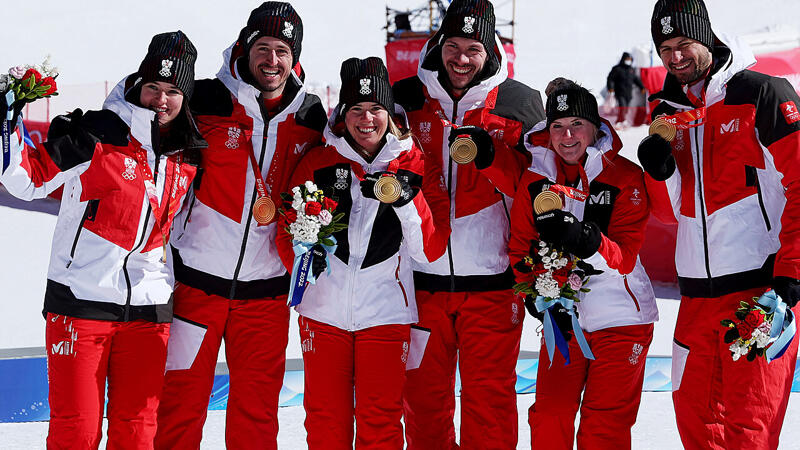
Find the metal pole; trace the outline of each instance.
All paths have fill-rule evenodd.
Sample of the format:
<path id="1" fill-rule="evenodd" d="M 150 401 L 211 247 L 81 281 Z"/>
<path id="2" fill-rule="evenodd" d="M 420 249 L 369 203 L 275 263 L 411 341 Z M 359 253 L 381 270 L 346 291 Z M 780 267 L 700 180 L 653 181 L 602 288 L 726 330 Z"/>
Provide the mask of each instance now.
<path id="1" fill-rule="evenodd" d="M 512 20 L 511 18 L 512 33 L 511 38 L 513 44 L 515 40 L 515 9 L 516 1 L 512 0 Z"/>

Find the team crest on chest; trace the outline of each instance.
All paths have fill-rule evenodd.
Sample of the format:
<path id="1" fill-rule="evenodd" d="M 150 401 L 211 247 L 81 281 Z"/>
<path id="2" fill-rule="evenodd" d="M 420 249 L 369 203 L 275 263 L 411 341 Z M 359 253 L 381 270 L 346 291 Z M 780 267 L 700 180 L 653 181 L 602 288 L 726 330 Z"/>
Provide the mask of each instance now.
<path id="1" fill-rule="evenodd" d="M 345 190 L 348 188 L 348 184 L 347 180 L 348 176 L 348 170 L 344 168 L 336 168 L 336 173 L 335 171 L 336 179 L 334 185 L 334 189 L 339 190 Z"/>
<path id="2" fill-rule="evenodd" d="M 639 206 L 641 204 L 642 200 L 641 196 L 641 192 L 638 188 L 634 188 L 634 189 L 630 198 L 631 203 L 635 205 L 635 206 Z"/>
<path id="3" fill-rule="evenodd" d="M 230 149 L 234 149 L 239 148 L 239 140 L 241 136 L 242 130 L 237 127 L 229 127 L 227 132 L 228 134 L 228 138 L 226 142 L 225 141 L 225 146 Z"/>
<path id="4" fill-rule="evenodd" d="M 558 105 L 557 106 L 557 110 L 562 112 L 567 110 L 569 107 L 566 102 L 567 102 L 568 97 L 565 93 L 561 95 L 557 96 Z"/>
<path id="5" fill-rule="evenodd" d="M 372 92 L 370 87 L 371 83 L 371 80 L 367 78 L 364 78 L 360 80 L 361 89 L 360 87 L 359 93 L 362 95 L 368 95 Z"/>
<path id="6" fill-rule="evenodd" d="M 684 150 L 685 146 L 684 141 L 684 130 L 683 130 L 678 129 L 676 133 L 676 138 L 672 141 L 673 147 L 676 151 L 680 151 Z"/>
<path id="7" fill-rule="evenodd" d="M 122 173 L 122 177 L 126 180 L 130 181 L 136 179 L 136 174 L 135 169 L 138 163 L 132 158 L 126 157 L 124 161 L 125 169 L 126 170 Z"/>
<path id="8" fill-rule="evenodd" d="M 171 69 L 174 63 L 168 59 L 164 59 L 161 63 L 162 68 L 159 70 L 159 74 L 163 77 L 168 77 L 172 76 Z"/>
<path id="9" fill-rule="evenodd" d="M 662 18 L 660 22 L 662 26 L 662 34 L 667 35 L 673 32 L 674 30 L 671 26 L 671 16 L 667 16 Z"/>
<path id="10" fill-rule="evenodd" d="M 464 16 L 464 24 L 461 30 L 465 33 L 473 33 L 474 31 L 473 25 L 474 25 L 476 19 L 475 18 L 470 16 L 466 16 L 465 18 Z"/>
<path id="11" fill-rule="evenodd" d="M 293 26 L 290 22 L 286 21 L 284 23 L 284 28 L 282 32 L 283 35 L 288 38 L 292 38 L 293 32 Z"/>

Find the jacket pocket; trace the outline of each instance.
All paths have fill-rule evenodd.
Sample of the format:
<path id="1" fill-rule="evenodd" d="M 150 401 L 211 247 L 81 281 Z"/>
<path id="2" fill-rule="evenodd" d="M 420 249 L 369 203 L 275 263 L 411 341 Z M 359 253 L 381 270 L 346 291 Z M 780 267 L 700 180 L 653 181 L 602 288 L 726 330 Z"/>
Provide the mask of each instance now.
<path id="1" fill-rule="evenodd" d="M 672 363 L 671 370 L 672 392 L 679 390 L 684 372 L 686 363 L 690 350 L 690 348 L 676 339 L 673 339 Z"/>
<path id="2" fill-rule="evenodd" d="M 408 297 L 406 291 L 402 282 L 399 275 L 400 275 L 401 257 L 402 256 L 398 255 L 398 259 L 397 266 L 395 272 L 395 277 L 404 299 L 405 305 L 407 307 L 409 306 Z"/>
<path id="3" fill-rule="evenodd" d="M 207 326 L 178 316 L 174 315 L 170 330 L 170 334 L 168 342 L 166 365 L 165 371 L 176 370 L 185 370 L 191 368 L 201 347 L 205 335 L 207 331 Z"/>
<path id="4" fill-rule="evenodd" d="M 71 246 L 69 262 L 67 263 L 66 268 L 69 268 L 74 258 L 79 238 L 85 223 L 88 221 L 92 222 L 95 220 L 99 204 L 99 199 L 92 199 L 87 202 L 86 208 L 83 216 L 76 231 L 75 237 Z"/>
<path id="5" fill-rule="evenodd" d="M 747 187 L 756 187 L 756 191 L 759 204 L 762 215 L 767 231 L 771 231 L 771 226 L 765 205 L 756 166 L 745 165 L 745 182 Z"/>
<path id="6" fill-rule="evenodd" d="M 627 292 L 633 301 L 636 308 L 637 312 L 641 311 L 639 303 L 632 290 L 630 289 L 627 278 L 627 275 L 623 275 L 623 278 L 624 286 Z"/>

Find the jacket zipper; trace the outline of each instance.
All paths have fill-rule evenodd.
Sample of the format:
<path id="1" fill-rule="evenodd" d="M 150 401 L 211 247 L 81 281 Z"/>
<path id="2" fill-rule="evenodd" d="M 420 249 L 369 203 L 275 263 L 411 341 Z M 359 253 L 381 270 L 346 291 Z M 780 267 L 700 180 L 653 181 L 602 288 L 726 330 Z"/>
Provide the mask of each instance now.
<path id="1" fill-rule="evenodd" d="M 240 253 L 231 283 L 231 286 L 229 294 L 229 300 L 234 298 L 239 275 L 245 254 L 246 248 L 253 211 L 253 205 L 256 200 L 258 191 L 254 180 L 253 192 L 248 210 L 248 216 L 245 225 L 244 232 L 240 249 Z M 266 120 L 264 127 L 264 136 L 262 141 L 261 152 L 259 162 L 259 168 L 263 167 L 263 162 L 265 157 L 268 131 L 269 120 Z"/>
<path id="2" fill-rule="evenodd" d="M 454 266 L 451 242 L 451 233 L 448 237 L 447 250 L 450 273 L 450 292 L 455 292 L 455 281 Z M 454 206 L 452 198 L 452 183 L 453 161 L 448 150 L 448 196 L 450 203 L 450 209 L 448 212 L 448 217 Z M 453 108 L 453 112 L 451 121 L 454 125 L 457 117 L 457 111 L 458 101 L 454 99 Z M 451 220 L 449 216 L 447 220 Z"/>
<path id="3" fill-rule="evenodd" d="M 397 267 L 395 273 L 395 277 L 398 284 L 401 290 L 405 302 L 405 306 L 408 307 L 409 305 L 408 298 L 405 289 L 399 276 L 401 259 L 401 255 L 398 255 L 398 260 Z"/>
<path id="4" fill-rule="evenodd" d="M 355 295 L 355 279 L 358 272 L 363 261 L 363 258 L 351 256 L 360 253 L 362 240 L 361 231 L 363 228 L 364 213 L 363 208 L 363 197 L 359 195 L 356 196 L 358 202 L 359 210 L 357 217 L 358 224 L 356 229 L 360 231 L 356 234 L 356 239 L 354 248 L 356 251 L 351 248 L 350 257 L 355 259 L 347 266 L 352 268 L 350 275 L 350 295 L 348 295 L 348 322 L 352 330 L 356 327 L 353 316 L 353 299 Z M 372 167 L 370 163 L 367 167 L 366 173 L 372 173 Z"/>
<path id="5" fill-rule="evenodd" d="M 755 176 L 755 184 L 757 189 L 757 193 L 759 204 L 764 221 L 768 232 L 771 231 L 771 226 L 764 202 L 763 197 L 762 191 L 760 185 L 760 181 L 758 177 L 757 170 Z"/>
<path id="6" fill-rule="evenodd" d="M 704 199 L 702 164 L 702 155 L 700 149 L 700 143 L 698 137 L 698 128 L 694 128 L 694 138 L 697 157 L 697 165 L 699 197 L 701 213 L 701 220 L 703 232 L 703 244 L 706 270 L 708 279 L 711 280 L 710 263 L 708 245 L 708 235 Z"/>
<path id="7" fill-rule="evenodd" d="M 627 274 L 623 275 L 623 279 L 625 288 L 628 293 L 632 299 L 636 307 L 638 313 L 639 311 L 640 313 L 640 306 L 638 301 L 629 286 L 627 279 Z"/>
<path id="8" fill-rule="evenodd" d="M 69 261 L 66 265 L 66 269 L 70 267 L 73 261 L 78 241 L 82 231 L 83 226 L 89 215 L 90 208 L 92 207 L 92 203 L 96 200 L 89 200 L 86 206 L 85 211 L 77 229 L 73 243 L 71 248 Z"/>
<path id="9" fill-rule="evenodd" d="M 147 210 L 142 228 L 142 233 L 137 244 L 132 249 L 124 258 L 122 270 L 125 278 L 127 291 L 123 322 L 127 322 L 130 317 L 130 310 L 132 295 L 132 288 L 129 274 L 127 270 L 127 264 L 130 256 L 138 247 L 142 245 L 146 238 L 147 232 L 147 228 L 152 210 L 149 200 L 147 202 Z M 153 181 L 155 185 L 157 183 L 158 171 L 160 163 L 160 158 L 156 153 L 155 158 L 155 165 L 153 173 Z M 145 199 L 147 195 L 145 192 Z"/>

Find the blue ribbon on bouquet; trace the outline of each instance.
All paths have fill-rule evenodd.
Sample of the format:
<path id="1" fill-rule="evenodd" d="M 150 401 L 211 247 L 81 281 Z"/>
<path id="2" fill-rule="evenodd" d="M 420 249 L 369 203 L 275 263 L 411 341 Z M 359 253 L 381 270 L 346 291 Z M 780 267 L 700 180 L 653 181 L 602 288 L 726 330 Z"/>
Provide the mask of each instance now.
<path id="1" fill-rule="evenodd" d="M 1 118 L 2 126 L 2 152 L 3 156 L 2 169 L 0 173 L 4 173 L 10 164 L 10 135 L 13 130 L 10 123 L 13 118 L 13 109 L 11 105 L 14 103 L 15 97 L 13 91 L 9 91 L 5 93 L 5 98 L 7 109 Z"/>
<path id="2" fill-rule="evenodd" d="M 544 333 L 545 343 L 550 362 L 551 367 L 552 365 L 555 348 L 558 348 L 560 352 L 566 361 L 565 366 L 570 363 L 568 344 L 551 313 L 552 308 L 562 305 L 567 311 L 571 318 L 572 328 L 575 337 L 584 356 L 588 359 L 594 360 L 595 358 L 584 335 L 577 318 L 575 314 L 574 300 L 562 297 L 554 299 L 548 298 L 541 296 L 537 296 L 535 300 L 536 309 L 540 312 L 544 312 L 545 317 L 544 324 Z"/>
<path id="3" fill-rule="evenodd" d="M 288 297 L 288 306 L 295 306 L 301 303 L 303 295 L 308 284 L 315 284 L 316 280 L 311 269 L 311 264 L 313 259 L 312 250 L 315 244 L 293 240 L 292 243 L 295 256 L 292 269 L 290 291 Z M 336 240 L 332 235 L 330 238 L 335 243 L 331 246 L 321 244 L 326 253 L 326 273 L 329 274 L 331 270 L 329 259 L 329 255 L 335 252 L 337 247 Z"/>
<path id="4" fill-rule="evenodd" d="M 769 290 L 760 297 L 757 302 L 765 308 L 767 312 L 774 314 L 770 330 L 770 337 L 771 345 L 766 349 L 765 354 L 768 362 L 778 358 L 784 354 L 792 341 L 796 333 L 796 323 L 792 311 L 784 301 L 776 294 L 774 290 Z"/>

